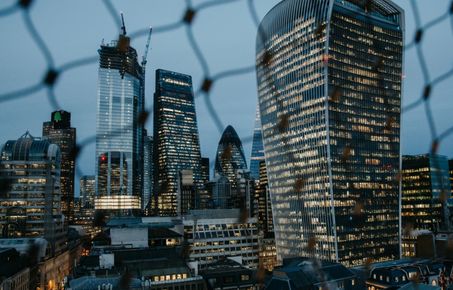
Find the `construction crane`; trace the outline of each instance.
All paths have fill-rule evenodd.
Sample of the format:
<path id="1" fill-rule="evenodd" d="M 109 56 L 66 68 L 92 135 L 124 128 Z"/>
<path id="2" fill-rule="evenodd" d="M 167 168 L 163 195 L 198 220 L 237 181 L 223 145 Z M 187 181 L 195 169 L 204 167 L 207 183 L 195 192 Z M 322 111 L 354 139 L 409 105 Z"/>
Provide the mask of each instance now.
<path id="1" fill-rule="evenodd" d="M 126 29 L 123 16 L 123 15 L 122 11 L 120 14 L 121 16 L 122 26 L 121 28 L 124 36 L 126 36 Z"/>
<path id="2" fill-rule="evenodd" d="M 152 31 L 152 27 L 150 27 L 148 36 L 143 57 L 142 58 L 142 67 L 145 67 L 147 62 L 147 56 L 149 48 L 151 37 Z"/>

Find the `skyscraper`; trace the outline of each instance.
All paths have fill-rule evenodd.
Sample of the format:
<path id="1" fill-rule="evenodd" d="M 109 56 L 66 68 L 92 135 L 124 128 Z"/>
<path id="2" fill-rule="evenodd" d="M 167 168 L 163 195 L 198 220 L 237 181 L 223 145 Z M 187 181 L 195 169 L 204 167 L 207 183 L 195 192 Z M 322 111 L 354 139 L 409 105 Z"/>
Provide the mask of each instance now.
<path id="1" fill-rule="evenodd" d="M 217 150 L 216 155 L 214 171 L 214 176 L 223 175 L 227 177 L 229 181 L 232 185 L 232 189 L 235 190 L 236 176 L 238 170 L 247 169 L 246 159 L 243 150 L 242 143 L 234 128 L 229 124 L 224 131 L 219 141 Z"/>
<path id="2" fill-rule="evenodd" d="M 126 36 L 125 28 L 117 41 L 113 41 L 109 44 L 102 44 L 98 51 L 100 56 L 98 79 L 98 94 L 96 138 L 96 192 L 103 201 L 109 203 L 119 201 L 123 210 L 129 207 L 122 201 L 133 199 L 135 205 L 142 195 L 143 180 L 142 176 L 143 170 L 143 124 L 137 121 L 140 114 L 144 109 L 144 68 L 138 63 L 136 50 L 130 46 L 130 38 Z M 129 196 L 127 199 L 121 196 Z"/>
<path id="3" fill-rule="evenodd" d="M 155 169 L 154 173 L 155 177 L 154 182 L 158 211 L 159 215 L 168 216 L 172 216 L 177 215 L 178 189 L 177 187 L 178 179 L 181 170 L 192 170 L 193 174 L 193 181 L 197 191 L 201 186 L 201 158 L 200 147 L 191 76 L 166 70 L 158 69 L 156 72 L 156 88 L 154 96 L 154 159 Z"/>
<path id="4" fill-rule="evenodd" d="M 5 238 L 30 238 L 43 237 L 49 242 L 52 255 L 64 245 L 63 218 L 61 211 L 60 174 L 61 155 L 58 145 L 52 144 L 48 141 L 35 138 L 27 132 L 18 139 L 7 141 L 0 150 L 0 181 L 4 184 L 10 184 L 0 199 L 0 237 Z"/>
<path id="5" fill-rule="evenodd" d="M 451 195 L 451 188 L 449 172 L 448 160 L 445 156 L 428 154 L 422 155 L 410 156 L 406 155 L 402 157 L 402 182 L 401 213 L 403 232 L 403 237 L 402 250 L 404 256 L 415 256 L 415 245 L 416 237 L 412 231 L 422 230 L 437 231 L 441 229 L 448 229 L 449 215 L 446 201 Z"/>
<path id="6" fill-rule="evenodd" d="M 252 146 L 250 166 L 251 177 L 257 181 L 260 179 L 260 162 L 264 160 L 264 150 L 262 138 L 261 120 L 259 111 L 259 107 L 257 106 L 254 131 L 253 134 Z"/>
<path id="7" fill-rule="evenodd" d="M 92 209 L 94 208 L 95 190 L 95 176 L 89 175 L 85 175 L 80 178 L 80 189 L 81 207 L 91 208 Z"/>
<path id="8" fill-rule="evenodd" d="M 142 209 L 149 213 L 152 207 L 151 203 L 152 203 L 153 183 L 154 166 L 153 161 L 153 146 L 154 148 L 153 136 L 149 136 L 145 134 L 144 141 L 144 160 L 143 181 L 144 179 L 143 186 Z"/>
<path id="9" fill-rule="evenodd" d="M 200 209 L 204 209 L 208 208 L 213 204 L 211 203 L 212 199 L 211 193 L 208 189 L 208 185 L 210 178 L 210 162 L 209 158 L 205 157 L 201 157 L 201 175 L 202 187 L 199 192 L 199 204 L 197 204 L 198 208 Z"/>
<path id="10" fill-rule="evenodd" d="M 74 189 L 75 167 L 75 156 L 74 152 L 76 145 L 76 129 L 71 127 L 71 113 L 62 110 L 57 111 L 51 113 L 51 121 L 43 123 L 43 129 L 42 134 L 43 138 L 48 139 L 50 143 L 56 144 L 60 147 L 61 157 L 61 175 L 60 173 L 61 182 L 60 186 L 61 192 L 61 210 L 67 221 L 72 222 L 74 217 Z"/>
<path id="11" fill-rule="evenodd" d="M 305 256 L 340 262 L 346 265 L 362 265 L 371 257 L 376 261 L 390 260 L 400 257 L 399 179 L 395 178 L 400 168 L 400 122 L 404 15 L 402 9 L 389 0 L 362 1 L 354 0 L 285 0 L 276 5 L 264 18 L 259 27 L 256 46 L 258 92 L 269 186 L 274 218 L 274 228 L 279 259 L 294 256 Z"/>

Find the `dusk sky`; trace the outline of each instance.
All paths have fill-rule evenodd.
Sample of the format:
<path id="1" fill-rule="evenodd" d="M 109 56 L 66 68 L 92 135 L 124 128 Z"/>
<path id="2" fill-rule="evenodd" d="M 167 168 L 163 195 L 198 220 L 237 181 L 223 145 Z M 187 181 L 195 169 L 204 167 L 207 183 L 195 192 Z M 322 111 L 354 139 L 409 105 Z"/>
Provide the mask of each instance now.
<path id="1" fill-rule="evenodd" d="M 32 20 L 51 52 L 57 67 L 70 61 L 96 55 L 103 38 L 106 43 L 116 38 L 119 30 L 102 1 L 84 0 L 41 0 L 34 3 L 30 8 Z M 200 11 L 193 20 L 193 33 L 208 63 L 211 75 L 227 70 L 254 65 L 256 29 L 249 12 L 246 0 L 229 1 L 225 0 L 192 1 L 194 8 L 201 3 L 216 2 L 229 2 L 224 5 L 214 6 Z M 0 19 L 1 42 L 0 51 L 0 95 L 33 85 L 43 78 L 48 65 L 25 27 L 23 13 L 19 10 L 13 14 Z M 73 125 L 77 130 L 78 142 L 95 135 L 98 62 L 65 72 L 59 77 L 55 92 L 62 109 L 71 112 Z M 148 60 L 146 82 L 146 107 L 151 107 L 153 99 L 155 69 L 162 68 L 192 75 L 195 92 L 203 80 L 202 69 L 187 39 L 185 26 L 174 30 L 153 35 Z M 249 139 L 253 131 L 257 95 L 255 73 L 246 74 L 223 79 L 213 85 L 211 97 L 220 119 L 225 127 L 230 124 L 236 129 L 240 137 Z M 52 109 L 44 89 L 25 98 L 0 103 L 0 143 L 17 138 L 28 129 L 33 136 L 41 136 L 42 122 L 49 120 Z M 186 2 L 181 0 L 158 0 L 126 1 L 111 1 L 118 12 L 123 11 L 128 33 L 151 26 L 156 27 L 177 22 L 184 14 Z M 453 27 L 448 18 L 424 33 L 422 45 L 426 58 L 430 76 L 432 80 L 453 68 Z M 403 115 L 402 132 L 402 154 L 419 154 L 429 152 L 431 137 L 423 105 Z M 453 77 L 436 85 L 432 90 L 431 104 L 438 135 L 453 125 Z M 209 115 L 203 98 L 198 98 L 196 105 L 202 155 L 213 159 L 221 133 Z M 403 96 L 403 107 L 421 97 L 424 85 L 416 51 L 414 47 L 405 53 L 405 74 Z M 418 5 L 423 25 L 447 12 L 450 5 L 449 0 L 413 0 Z M 94 174 L 94 153 L 95 143 L 91 143 L 84 149 L 76 162 L 83 174 Z M 406 11 L 406 43 L 411 42 L 415 33 L 414 14 L 409 0 L 395 1 Z M 279 0 L 275 0 L 254 0 L 260 20 Z M 453 157 L 453 134 L 440 143 L 439 153 Z M 146 35 L 132 41 L 132 46 L 137 49 L 140 59 L 144 51 L 146 39 Z M 17 0 L 2 0 L 0 4 L 0 10 L 14 4 Z M 251 142 L 244 142 L 244 148 L 249 163 Z M 152 118 L 148 118 L 147 129 L 152 133 Z M 78 196 L 78 176 L 76 180 Z"/>

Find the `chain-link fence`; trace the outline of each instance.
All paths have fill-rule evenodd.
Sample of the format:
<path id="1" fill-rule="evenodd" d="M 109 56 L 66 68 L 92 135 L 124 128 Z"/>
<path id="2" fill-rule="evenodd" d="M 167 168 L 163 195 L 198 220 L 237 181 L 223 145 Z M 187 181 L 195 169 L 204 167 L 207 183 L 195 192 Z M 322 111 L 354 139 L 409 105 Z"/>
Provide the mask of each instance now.
<path id="1" fill-rule="evenodd" d="M 453 37 L 453 1 L 402 0 L 396 2 L 405 9 L 406 15 L 405 75 L 403 77 L 406 84 L 403 94 L 403 117 L 402 136 L 403 152 L 414 153 L 438 152 L 442 145 L 442 153 L 449 155 L 453 130 L 453 123 L 449 118 L 449 112 L 453 107 L 449 95 L 453 76 L 452 55 L 450 49 Z M 181 13 L 178 20 L 161 25 L 157 25 L 151 21 L 142 28 L 128 33 L 132 40 L 132 45 L 137 48 L 133 41 L 146 37 L 149 29 L 148 24 L 153 25 L 152 49 L 160 44 L 155 39 L 155 35 L 170 35 L 181 29 L 187 36 L 179 41 L 189 47 L 194 58 L 199 81 L 195 78 L 194 87 L 196 98 L 202 99 L 208 115 L 199 115 L 198 123 L 212 123 L 220 135 L 229 121 L 225 117 L 223 105 L 218 107 L 220 101 L 218 97 L 220 89 L 227 90 L 229 94 L 241 95 L 243 92 L 234 87 L 231 81 L 228 86 L 219 86 L 229 78 L 246 76 L 251 80 L 248 92 L 254 91 L 253 95 L 241 96 L 254 100 L 247 103 L 250 123 L 243 125 L 250 133 L 241 136 L 244 144 L 249 145 L 252 140 L 252 129 L 256 100 L 255 57 L 253 49 L 248 62 L 236 67 L 226 66 L 238 51 L 229 47 L 219 48 L 214 56 L 207 57 L 201 44 L 209 43 L 209 39 L 199 40 L 197 33 L 198 29 L 217 38 L 219 34 L 230 35 L 239 34 L 243 31 L 231 31 L 230 26 L 237 28 L 233 23 L 237 21 L 236 17 L 246 12 L 248 19 L 240 20 L 256 32 L 261 18 L 267 10 L 279 1 L 265 1 L 264 6 L 261 0 L 213 0 L 197 1 L 185 0 L 172 3 L 176 12 Z M 17 100 L 27 98 L 32 106 L 40 94 L 46 94 L 51 110 L 64 109 L 71 112 L 75 116 L 79 113 L 68 107 L 62 107 L 56 88 L 62 83 L 74 78 L 88 65 L 92 71 L 97 71 L 98 56 L 94 51 L 92 55 L 74 55 L 74 60 L 60 63 L 52 53 L 52 47 L 57 46 L 74 45 L 65 40 L 60 43 L 48 43 L 45 36 L 47 31 L 38 29 L 33 18 L 33 11 L 42 5 L 52 13 L 63 14 L 67 11 L 51 11 L 50 5 L 30 0 L 21 0 L 0 6 L 0 22 L 13 18 L 22 24 L 29 35 L 19 37 L 29 37 L 38 49 L 46 67 L 34 80 L 28 80 L 29 85 L 9 91 L 0 88 L 0 103 L 13 103 Z M 88 152 L 84 161 L 94 160 L 91 155 L 96 138 L 94 123 L 89 137 L 84 132 L 83 137 L 77 140 L 77 150 L 73 153 L 80 159 L 81 152 Z M 108 13 L 117 30 L 121 27 L 120 12 L 115 5 L 125 5 L 124 3 L 102 0 L 104 13 Z M 10 74 L 17 75 L 20 79 L 20 71 L 28 68 L 22 55 L 14 55 L 15 66 L 2 66 L 3 75 Z M 147 86 L 147 110 L 136 121 L 149 125 L 153 111 L 151 97 L 154 85 L 148 81 Z M 12 133 L 6 128 L 12 121 L 2 117 L 2 137 L 20 136 L 21 131 Z M 79 44 L 84 42 L 89 31 L 81 31 L 79 35 L 73 35 L 74 43 Z M 157 67 L 153 67 L 153 53 L 151 49 L 147 70 L 150 76 Z M 242 102 L 235 100 L 232 105 L 240 112 L 244 112 Z M 210 12 L 213 23 L 197 21 Z M 282 118 L 278 128 L 284 130 L 288 122 L 287 118 Z M 78 164 L 77 177 L 88 174 Z M 255 47 L 255 34 L 245 45 Z M 303 187 L 304 181 L 299 179 L 295 186 L 298 191 Z M 15 38 L 2 39 L 14 47 Z M 0 108 L 0 114 L 4 116 L 14 115 Z M 172 58 L 175 50 L 168 48 L 168 59 Z M 216 18 L 230 20 L 225 23 L 216 23 Z M 42 122 L 48 119 L 36 120 L 30 115 L 30 122 Z M 372 5 L 373 0 L 363 0 L 363 5 Z M 263 61 L 270 63 L 273 56 L 269 54 Z M 215 145 L 211 147 L 209 156 L 214 156 Z M 389 128 L 394 120 L 390 116 L 387 123 Z M 331 100 L 337 101 L 336 93 L 332 92 Z M 344 159 L 349 157 L 348 148 L 345 148 Z M 188 67 L 184 72 L 191 74 L 192 67 Z M 126 24 L 130 18 L 135 16 L 126 14 Z M 378 59 L 376 65 L 376 71 L 382 63 Z M 427 134 L 417 134 L 426 128 Z M 219 138 L 215 138 L 210 144 L 216 144 Z M 84 21 L 84 15 L 79 15 L 80 21 Z M 91 98 L 96 98 L 96 92 L 92 92 Z M 85 97 L 81 95 L 80 102 L 84 102 Z M 153 2 L 147 4 L 152 10 Z M 203 144 L 203 129 L 200 137 Z M 76 86 L 67 90 L 77 90 Z M 427 142 L 431 146 L 423 147 Z M 262 10 L 257 13 L 257 6 Z M 88 3 L 86 9 L 91 9 Z"/>
<path id="2" fill-rule="evenodd" d="M 453 127 L 437 123 L 432 107 L 436 100 L 436 93 L 443 94 L 435 89 L 451 80 L 453 69 L 442 71 L 430 66 L 429 56 L 439 58 L 430 52 L 426 53 L 424 45 L 426 41 L 434 42 L 447 47 L 451 40 L 451 32 L 448 23 L 453 27 L 453 5 L 444 0 L 432 5 L 443 7 L 444 11 L 433 9 L 443 13 L 427 20 L 423 13 L 427 8 L 426 4 L 412 0 L 406 11 L 406 21 L 411 27 L 407 30 L 406 59 L 406 66 L 412 69 L 407 74 L 414 75 L 413 69 L 417 70 L 416 77 L 424 83 L 418 97 L 414 97 L 412 87 L 419 85 L 406 78 L 406 82 L 411 84 L 411 88 L 405 90 L 412 95 L 404 95 L 405 103 L 402 113 L 409 114 L 412 110 L 418 113 L 423 109 L 427 122 L 420 115 L 418 122 L 427 124 L 430 136 L 424 136 L 424 139 L 431 138 L 431 151 L 437 151 L 440 145 L 453 131 Z M 183 11 L 180 19 L 172 23 L 153 26 L 153 37 L 158 34 L 170 34 L 176 30 L 183 29 L 187 36 L 187 40 L 201 69 L 201 83 L 194 83 L 194 88 L 197 98 L 202 98 L 209 116 L 199 116 L 199 123 L 208 122 L 214 123 L 220 134 L 229 120 L 222 120 L 219 113 L 223 109 L 216 106 L 216 99 L 214 87 L 227 78 L 249 74 L 253 75 L 255 70 L 254 59 L 240 67 L 225 68 L 213 74 L 212 66 L 219 67 L 218 63 L 212 65 L 205 56 L 196 35 L 197 19 L 206 13 L 220 13 L 224 10 L 233 12 L 223 7 L 234 5 L 234 9 L 247 9 L 253 23 L 257 26 L 262 16 L 257 13 L 256 6 L 262 4 L 258 1 L 249 0 L 199 1 L 195 4 L 188 0 L 176 3 L 179 9 L 174 10 Z M 49 44 L 44 41 L 46 32 L 38 30 L 32 17 L 33 10 L 43 4 L 29 0 L 24 0 L 11 3 L 0 8 L 0 20 L 7 18 L 21 17 L 30 37 L 39 50 L 47 66 L 47 70 L 42 72 L 31 85 L 0 94 L 0 102 L 11 102 L 23 98 L 36 98 L 38 93 L 45 94 L 52 109 L 65 109 L 71 112 L 70 107 L 61 107 L 59 99 L 55 91 L 60 82 L 64 82 L 66 77 L 77 77 L 78 68 L 88 65 L 97 65 L 98 55 L 85 56 L 57 65 L 51 47 L 55 45 L 66 45 L 65 43 Z M 118 30 L 121 26 L 119 12 L 112 1 L 102 1 Z M 92 135 L 78 140 L 78 154 L 95 141 L 95 133 L 93 129 Z M 147 35 L 149 27 L 130 32 L 129 36 L 134 40 Z M 224 33 L 221 28 L 230 25 L 227 23 L 217 24 L 212 22 L 212 34 Z M 2 69 L 18 73 L 13 71 L 23 69 L 27 64 L 21 64 L 20 56 L 16 56 L 17 67 Z M 139 118 L 139 122 L 149 122 L 152 106 L 147 105 L 147 114 Z M 83 42 L 87 32 L 82 31 L 80 36 L 75 35 L 70 38 L 77 38 L 76 42 Z M 227 49 L 218 51 L 218 58 L 223 58 L 231 52 Z M 244 143 L 249 144 L 253 138 L 249 136 L 241 136 Z M 148 97 L 153 90 L 152 84 L 147 84 Z M 443 96 L 442 105 L 445 109 L 450 106 Z M 240 95 L 242 92 L 229 88 L 232 94 Z M 448 54 L 441 57 L 447 62 L 451 62 Z M 85 174 L 78 165 L 78 176 Z M 256 102 L 256 96 L 246 96 L 253 100 L 250 104 Z M 266 9 L 274 4 L 270 2 L 263 5 Z M 149 70 L 153 69 L 151 52 Z M 256 85 L 253 81 L 249 86 L 254 90 Z M 251 129 L 253 122 L 243 126 Z M 160 45 L 153 40 L 151 47 Z M 448 113 L 442 112 L 442 121 Z M 234 21 L 235 15 L 229 15 L 230 19 Z M 432 30 L 435 37 L 428 37 Z M 14 45 L 14 38 L 7 40 Z M 237 6 L 238 2 L 244 2 L 243 6 Z M 255 38 L 247 40 L 254 44 Z M 427 11 L 428 16 L 432 17 L 432 12 Z M 253 116 L 252 105 L 249 114 Z M 91 98 L 95 98 L 96 94 L 94 91 Z M 407 7 L 407 3 L 398 3 Z M 84 102 L 83 95 L 79 102 Z M 238 109 L 243 104 L 237 103 Z M 84 16 L 80 14 L 80 22 Z M 424 148 L 418 148 L 422 153 Z M 193 68 L 186 68 L 189 72 Z M 403 138 L 405 134 L 403 125 Z M 236 31 L 239 35 L 242 31 Z M 78 112 L 72 112 L 76 116 Z"/>

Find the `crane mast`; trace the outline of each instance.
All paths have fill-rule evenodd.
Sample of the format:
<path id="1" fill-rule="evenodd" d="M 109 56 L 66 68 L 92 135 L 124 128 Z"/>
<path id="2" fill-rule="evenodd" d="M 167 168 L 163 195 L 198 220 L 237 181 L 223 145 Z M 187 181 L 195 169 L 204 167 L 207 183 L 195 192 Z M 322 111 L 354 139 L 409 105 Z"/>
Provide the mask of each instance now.
<path id="1" fill-rule="evenodd" d="M 146 44 L 144 54 L 142 58 L 142 66 L 145 67 L 147 62 L 147 56 L 149 48 L 152 32 L 152 27 L 150 27 Z"/>

